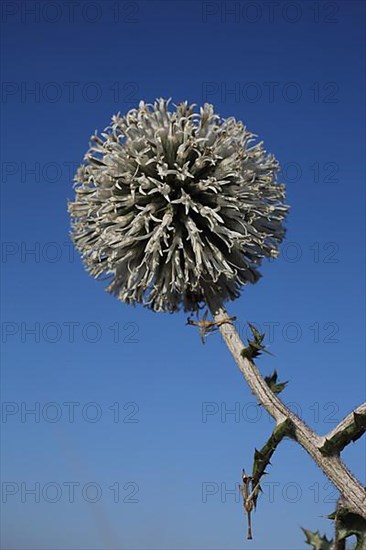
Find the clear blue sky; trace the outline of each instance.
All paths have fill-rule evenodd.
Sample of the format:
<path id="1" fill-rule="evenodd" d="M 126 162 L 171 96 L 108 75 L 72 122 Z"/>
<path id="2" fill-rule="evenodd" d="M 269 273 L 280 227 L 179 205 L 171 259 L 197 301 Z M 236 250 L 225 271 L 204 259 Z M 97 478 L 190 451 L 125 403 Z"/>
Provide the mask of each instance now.
<path id="1" fill-rule="evenodd" d="M 266 329 L 273 357 L 263 357 L 258 364 L 265 375 L 276 367 L 282 379 L 291 381 L 283 396 L 320 433 L 324 433 L 365 399 L 364 341 L 364 169 L 365 131 L 363 53 L 365 4 L 361 1 L 276 3 L 199 1 L 69 2 L 2 2 L 3 40 L 2 96 L 3 292 L 3 460 L 3 548 L 7 550 L 76 549 L 213 549 L 298 550 L 306 548 L 300 526 L 332 534 L 330 522 L 322 517 L 333 511 L 336 494 L 299 446 L 286 441 L 275 454 L 254 519 L 254 542 L 246 541 L 243 511 L 234 490 L 243 467 L 250 471 L 254 448 L 263 445 L 273 426 L 265 413 L 253 405 L 254 400 L 219 336 L 211 335 L 203 347 L 195 328 L 185 326 L 186 315 L 155 314 L 117 302 L 103 291 L 103 284 L 86 275 L 77 255 L 70 252 L 67 200 L 73 198 L 72 168 L 83 159 L 91 133 L 108 125 L 112 115 L 161 96 L 198 103 L 211 102 L 222 116 L 235 116 L 261 137 L 283 165 L 291 210 L 282 258 L 263 265 L 263 279 L 229 307 L 244 333 L 247 319 Z M 360 441 L 343 453 L 351 469 L 364 481 L 364 442 Z"/>

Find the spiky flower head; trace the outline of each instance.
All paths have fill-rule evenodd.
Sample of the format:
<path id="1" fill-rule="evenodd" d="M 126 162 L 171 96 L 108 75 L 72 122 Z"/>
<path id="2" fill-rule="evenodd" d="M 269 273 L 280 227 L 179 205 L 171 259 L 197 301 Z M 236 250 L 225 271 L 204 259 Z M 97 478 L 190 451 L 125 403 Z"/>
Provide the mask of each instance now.
<path id="1" fill-rule="evenodd" d="M 111 278 L 107 290 L 126 303 L 142 303 L 156 311 L 196 310 L 213 291 L 220 302 L 238 297 L 242 285 L 256 282 L 260 276 L 257 269 L 264 257 L 275 257 L 284 235 L 283 221 L 288 208 L 284 203 L 285 188 L 275 181 L 279 166 L 274 156 L 267 154 L 261 143 L 256 143 L 256 137 L 234 118 L 224 119 L 214 113 L 213 106 L 206 103 L 198 112 L 185 101 L 169 111 L 169 101 L 158 99 L 153 105 L 141 101 L 138 108 L 130 110 L 125 116 L 117 114 L 101 136 L 94 135 L 83 165 L 79 168 L 75 177 L 76 199 L 68 205 L 72 220 L 72 237 L 90 274 L 97 278 L 105 276 Z"/>

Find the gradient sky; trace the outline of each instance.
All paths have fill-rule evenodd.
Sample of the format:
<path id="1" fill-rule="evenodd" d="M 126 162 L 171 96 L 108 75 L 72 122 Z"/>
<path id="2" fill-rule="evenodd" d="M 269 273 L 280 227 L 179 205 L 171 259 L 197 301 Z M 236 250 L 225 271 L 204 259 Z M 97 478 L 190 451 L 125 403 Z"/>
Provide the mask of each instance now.
<path id="1" fill-rule="evenodd" d="M 88 276 L 70 245 L 67 200 L 73 198 L 72 177 L 95 129 L 103 130 L 114 113 L 135 107 L 140 99 L 151 101 L 161 96 L 198 103 L 211 102 L 222 116 L 236 116 L 261 138 L 282 164 L 291 209 L 281 259 L 263 264 L 263 278 L 228 307 L 244 336 L 248 319 L 266 330 L 273 357 L 263 357 L 257 362 L 264 375 L 277 368 L 281 380 L 291 380 L 282 397 L 319 433 L 325 433 L 365 399 L 364 323 L 364 180 L 365 122 L 364 41 L 365 4 L 360 1 L 320 2 L 80 1 L 6 2 L 2 1 L 2 192 L 3 196 L 2 267 L 3 274 L 2 313 L 3 364 L 2 547 L 6 550 L 142 549 L 299 550 L 306 548 L 300 526 L 331 534 L 331 523 L 323 517 L 333 511 L 337 494 L 305 453 L 292 442 L 284 442 L 274 456 L 254 518 L 254 541 L 245 540 L 246 526 L 237 488 L 243 466 L 250 471 L 254 448 L 263 445 L 274 425 L 254 400 L 219 335 L 211 335 L 203 347 L 195 328 L 185 326 L 186 314 L 156 314 L 119 303 L 103 291 L 103 284 Z M 344 458 L 357 476 L 365 481 L 364 440 L 345 450 Z"/>

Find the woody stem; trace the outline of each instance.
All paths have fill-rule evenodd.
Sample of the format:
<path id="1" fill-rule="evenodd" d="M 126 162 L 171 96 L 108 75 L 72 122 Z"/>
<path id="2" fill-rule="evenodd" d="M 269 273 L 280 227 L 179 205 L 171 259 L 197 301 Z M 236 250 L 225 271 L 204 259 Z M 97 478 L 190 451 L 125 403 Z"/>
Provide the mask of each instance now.
<path id="1" fill-rule="evenodd" d="M 341 460 L 338 451 L 325 455 L 320 451 L 324 441 L 282 402 L 270 389 L 253 362 L 241 354 L 245 346 L 242 341 L 234 326 L 222 322 L 228 319 L 228 315 L 225 309 L 213 295 L 208 298 L 208 305 L 221 334 L 231 353 L 237 365 L 244 376 L 250 388 L 262 405 L 274 419 L 278 425 L 287 420 L 294 426 L 290 437 L 302 446 L 328 478 L 332 481 L 346 501 L 349 510 L 366 518 L 366 492 L 358 480 L 354 477 Z"/>

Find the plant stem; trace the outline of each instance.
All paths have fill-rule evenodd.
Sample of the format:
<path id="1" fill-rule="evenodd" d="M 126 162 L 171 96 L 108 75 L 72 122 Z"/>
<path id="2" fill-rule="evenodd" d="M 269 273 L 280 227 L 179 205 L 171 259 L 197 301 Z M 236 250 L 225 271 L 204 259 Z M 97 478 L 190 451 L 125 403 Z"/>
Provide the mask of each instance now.
<path id="1" fill-rule="evenodd" d="M 294 428 L 291 437 L 302 446 L 328 478 L 332 481 L 346 501 L 349 510 L 366 518 L 366 492 L 362 486 L 346 467 L 340 458 L 338 452 L 330 455 L 325 456 L 320 449 L 325 441 L 312 430 L 279 399 L 270 389 L 252 361 L 241 355 L 244 345 L 234 326 L 223 322 L 228 319 L 228 315 L 224 307 L 220 305 L 213 295 L 208 300 L 208 305 L 222 335 L 234 359 L 252 391 L 262 405 L 275 420 L 278 425 L 287 420 L 292 422 Z"/>
<path id="2" fill-rule="evenodd" d="M 340 422 L 333 430 L 323 437 L 323 444 L 320 450 L 325 454 L 331 454 L 335 449 L 339 452 L 347 445 L 351 442 L 353 442 L 360 438 L 366 432 L 366 402 L 358 407 Z"/>

